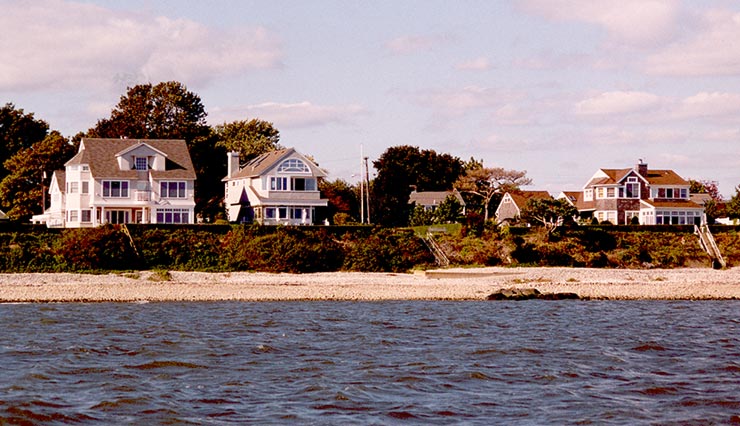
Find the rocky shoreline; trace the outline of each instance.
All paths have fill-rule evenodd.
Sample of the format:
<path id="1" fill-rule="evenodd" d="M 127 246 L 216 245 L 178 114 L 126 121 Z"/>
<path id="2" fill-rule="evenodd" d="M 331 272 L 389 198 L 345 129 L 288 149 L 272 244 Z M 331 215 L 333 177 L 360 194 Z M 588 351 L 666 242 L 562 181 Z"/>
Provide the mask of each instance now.
<path id="1" fill-rule="evenodd" d="M 301 300 L 369 301 L 390 300 L 485 300 L 493 293 L 506 288 L 535 289 L 543 293 L 573 293 L 584 299 L 647 300 L 716 300 L 740 298 L 740 268 L 717 270 L 707 268 L 628 270 L 578 268 L 465 268 L 424 271 L 408 274 L 339 272 L 300 274 L 280 274 L 243 272 L 213 273 L 172 271 L 164 277 L 160 273 L 149 271 L 101 275 L 60 273 L 0 274 L 0 303 L 49 302 L 148 302 L 171 301 L 278 301 Z"/>

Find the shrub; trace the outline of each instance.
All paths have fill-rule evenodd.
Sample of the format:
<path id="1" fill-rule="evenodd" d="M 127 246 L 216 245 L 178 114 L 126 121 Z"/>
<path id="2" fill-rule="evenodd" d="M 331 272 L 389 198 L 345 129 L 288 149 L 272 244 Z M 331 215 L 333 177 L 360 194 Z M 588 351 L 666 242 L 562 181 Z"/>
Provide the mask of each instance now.
<path id="1" fill-rule="evenodd" d="M 139 260 L 134 251 L 127 236 L 123 233 L 117 225 L 106 225 L 101 227 L 89 228 L 65 229 L 55 245 L 54 250 L 56 261 L 64 270 L 76 271 L 117 270 L 136 269 L 140 267 Z"/>
<path id="2" fill-rule="evenodd" d="M 381 230 L 365 238 L 352 240 L 348 237 L 344 242 L 347 248 L 345 253 L 343 269 L 354 271 L 379 272 L 405 272 L 416 266 L 428 265 L 433 264 L 434 258 L 421 239 L 409 230 Z"/>

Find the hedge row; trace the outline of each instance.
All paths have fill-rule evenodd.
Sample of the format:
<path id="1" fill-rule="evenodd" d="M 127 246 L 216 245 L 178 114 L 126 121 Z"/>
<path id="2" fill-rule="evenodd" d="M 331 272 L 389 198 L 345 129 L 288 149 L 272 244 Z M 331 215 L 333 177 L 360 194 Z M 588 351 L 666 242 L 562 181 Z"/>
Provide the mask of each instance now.
<path id="1" fill-rule="evenodd" d="M 338 235 L 336 229 L 323 228 L 263 227 L 133 227 L 127 235 L 119 226 L 109 225 L 95 228 L 67 229 L 60 232 L 42 232 L 38 230 L 0 233 L 0 272 L 60 272 L 156 269 L 204 271 L 258 271 L 299 273 L 337 270 L 402 272 L 413 268 L 433 264 L 433 259 L 422 241 L 410 231 L 364 228 Z"/>

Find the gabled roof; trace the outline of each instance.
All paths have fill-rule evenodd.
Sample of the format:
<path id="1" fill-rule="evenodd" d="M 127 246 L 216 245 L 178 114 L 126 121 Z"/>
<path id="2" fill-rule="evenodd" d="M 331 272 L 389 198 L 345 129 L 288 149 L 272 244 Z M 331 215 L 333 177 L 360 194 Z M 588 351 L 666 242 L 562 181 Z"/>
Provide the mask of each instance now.
<path id="1" fill-rule="evenodd" d="M 140 140 L 136 139 L 94 138 L 85 138 L 81 141 L 78 153 L 64 165 L 88 164 L 93 178 L 112 178 L 135 179 L 138 175 L 137 170 L 120 170 L 116 156 L 144 144 L 166 155 L 165 171 L 150 170 L 153 178 L 158 179 L 166 178 L 177 179 L 196 179 L 195 171 L 185 140 L 151 139 Z"/>
<path id="2" fill-rule="evenodd" d="M 676 173 L 672 170 L 649 170 L 646 177 L 645 177 L 651 185 L 680 185 L 685 186 L 689 185 L 689 182 L 682 178 Z"/>
<path id="3" fill-rule="evenodd" d="M 418 192 L 414 191 L 409 195 L 409 204 L 415 203 L 422 206 L 432 206 L 442 204 L 448 196 L 453 195 L 464 207 L 465 203 L 460 193 L 456 190 L 449 191 L 422 191 Z"/>
<path id="4" fill-rule="evenodd" d="M 52 180 L 56 180 L 59 188 L 62 192 L 64 192 L 66 187 L 66 172 L 63 170 L 57 170 L 55 171 L 54 171 L 52 176 Z"/>
<path id="5" fill-rule="evenodd" d="M 154 147 L 150 144 L 140 140 L 135 144 L 133 144 L 121 151 L 114 155 L 119 156 L 125 155 L 125 154 L 142 146 L 145 146 L 153 150 L 159 154 L 168 157 L 168 155 L 164 152 Z"/>
<path id="6" fill-rule="evenodd" d="M 687 181 L 682 178 L 673 170 L 651 170 L 649 169 L 646 176 L 641 175 L 638 171 L 633 168 L 627 168 L 625 169 L 600 169 L 591 179 L 584 188 L 596 185 L 619 185 L 627 177 L 632 174 L 642 179 L 647 183 L 651 185 L 690 185 Z"/>
<path id="7" fill-rule="evenodd" d="M 525 206 L 528 200 L 533 199 L 548 199 L 552 198 L 548 191 L 540 191 L 534 190 L 536 191 L 525 191 L 509 192 L 507 193 L 512 199 L 519 209 Z"/>
<path id="8" fill-rule="evenodd" d="M 7 219 L 7 215 L 1 210 L 0 211 L 0 220 L 5 220 Z"/>
<path id="9" fill-rule="evenodd" d="M 278 166 L 283 160 L 292 156 L 297 157 L 306 163 L 311 170 L 311 175 L 319 177 L 324 177 L 328 175 L 324 170 L 320 168 L 312 161 L 292 148 L 286 148 L 265 153 L 251 160 L 231 178 L 227 177 L 223 180 L 257 177 L 265 174 L 273 168 Z"/>

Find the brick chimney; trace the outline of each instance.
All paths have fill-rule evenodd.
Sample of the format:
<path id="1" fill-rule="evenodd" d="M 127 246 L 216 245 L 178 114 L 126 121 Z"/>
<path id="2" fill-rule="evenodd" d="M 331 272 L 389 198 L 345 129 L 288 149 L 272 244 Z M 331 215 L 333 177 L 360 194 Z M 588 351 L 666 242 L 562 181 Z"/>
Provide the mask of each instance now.
<path id="1" fill-rule="evenodd" d="M 646 178 L 648 173 L 648 164 L 642 161 L 644 160 L 640 159 L 639 158 L 639 163 L 635 166 L 635 170 L 642 176 Z"/>
<path id="2" fill-rule="evenodd" d="M 233 151 L 227 152 L 227 177 L 230 178 L 234 177 L 239 171 L 239 166 L 240 156 L 239 152 Z"/>

